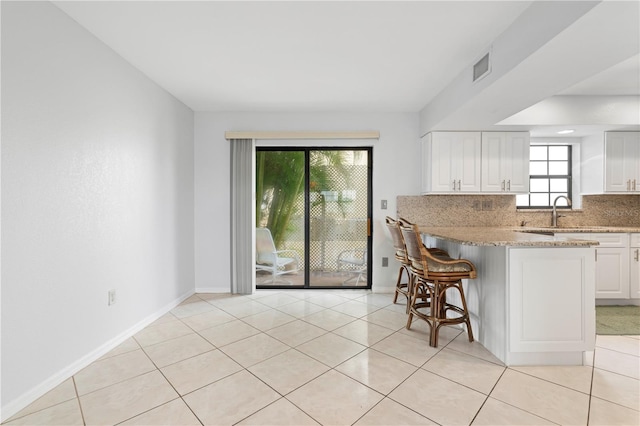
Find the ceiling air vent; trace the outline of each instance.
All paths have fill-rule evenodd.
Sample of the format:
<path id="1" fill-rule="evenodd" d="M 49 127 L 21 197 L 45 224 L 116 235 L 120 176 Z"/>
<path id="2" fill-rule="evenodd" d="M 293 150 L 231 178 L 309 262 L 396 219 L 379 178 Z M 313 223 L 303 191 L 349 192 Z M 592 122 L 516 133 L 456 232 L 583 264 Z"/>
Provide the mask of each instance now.
<path id="1" fill-rule="evenodd" d="M 479 61 L 474 64 L 473 69 L 473 82 L 478 80 L 490 73 L 491 69 L 490 64 L 490 52 L 487 52 Z"/>

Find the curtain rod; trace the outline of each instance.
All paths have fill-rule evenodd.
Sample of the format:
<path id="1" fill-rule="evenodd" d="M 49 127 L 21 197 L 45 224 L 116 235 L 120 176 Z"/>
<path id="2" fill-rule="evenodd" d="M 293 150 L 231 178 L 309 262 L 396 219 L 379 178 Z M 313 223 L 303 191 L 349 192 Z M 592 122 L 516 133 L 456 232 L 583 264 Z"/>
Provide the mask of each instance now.
<path id="1" fill-rule="evenodd" d="M 245 139 L 266 140 L 283 139 L 281 140 L 292 139 L 379 139 L 380 135 L 380 131 L 358 131 L 336 132 L 303 132 L 281 131 L 228 131 L 224 133 L 227 140 L 236 139 Z"/>

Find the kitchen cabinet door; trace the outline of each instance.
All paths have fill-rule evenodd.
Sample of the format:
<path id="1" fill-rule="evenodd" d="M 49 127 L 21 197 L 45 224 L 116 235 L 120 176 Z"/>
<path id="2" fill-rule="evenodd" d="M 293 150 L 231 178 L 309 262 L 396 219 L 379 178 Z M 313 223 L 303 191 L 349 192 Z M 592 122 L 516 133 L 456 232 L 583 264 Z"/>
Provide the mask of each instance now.
<path id="1" fill-rule="evenodd" d="M 514 352 L 547 352 L 592 350 L 595 332 L 594 277 L 594 257 L 591 248 L 509 248 L 509 327 L 509 351 Z"/>
<path id="2" fill-rule="evenodd" d="M 481 140 L 479 132 L 436 132 L 428 134 L 423 140 L 422 177 L 422 193 L 476 193 L 480 191 Z"/>
<path id="3" fill-rule="evenodd" d="M 620 247 L 618 248 L 596 248 L 596 299 L 629 299 L 629 249 Z"/>
<path id="4" fill-rule="evenodd" d="M 600 244 L 594 248 L 596 252 L 596 299 L 617 299 L 626 300 L 630 298 L 640 298 L 639 280 L 640 262 L 635 261 L 634 244 L 640 248 L 640 234 L 614 233 L 561 233 L 556 235 L 568 238 L 591 240 L 597 240 Z"/>
<path id="5" fill-rule="evenodd" d="M 482 132 L 482 192 L 517 193 L 529 193 L 529 149 L 530 141 L 528 132 Z"/>
<path id="6" fill-rule="evenodd" d="M 640 234 L 636 233 L 637 234 L 631 234 L 630 243 L 629 263 L 630 267 L 629 278 L 629 294 L 631 299 L 640 299 Z"/>
<path id="7" fill-rule="evenodd" d="M 640 193 L 640 132 L 605 132 L 605 192 L 631 192 Z"/>
<path id="8" fill-rule="evenodd" d="M 629 299 L 629 234 L 623 233 L 592 233 L 589 238 L 599 241 L 600 245 L 596 247 L 596 299 Z"/>

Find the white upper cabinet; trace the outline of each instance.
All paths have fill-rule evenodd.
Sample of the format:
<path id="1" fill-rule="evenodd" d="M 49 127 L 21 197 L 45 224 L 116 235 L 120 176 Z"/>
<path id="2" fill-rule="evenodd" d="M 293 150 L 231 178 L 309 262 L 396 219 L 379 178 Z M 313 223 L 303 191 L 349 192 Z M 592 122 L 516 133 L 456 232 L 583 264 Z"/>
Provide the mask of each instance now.
<path id="1" fill-rule="evenodd" d="M 581 145 L 581 167 L 582 171 L 581 184 L 581 194 L 626 193 L 640 194 L 640 132 L 628 131 L 630 132 L 604 132 L 604 134 L 596 135 L 583 138 Z"/>
<path id="2" fill-rule="evenodd" d="M 605 192 L 631 192 L 640 193 L 640 132 L 607 132 L 605 135 Z"/>
<path id="3" fill-rule="evenodd" d="M 482 192 L 507 193 L 529 193 L 529 152 L 530 140 L 528 132 L 482 132 Z"/>
<path id="4" fill-rule="evenodd" d="M 481 164 L 481 132 L 434 132 L 426 135 L 422 141 L 422 193 L 475 193 L 480 192 Z"/>

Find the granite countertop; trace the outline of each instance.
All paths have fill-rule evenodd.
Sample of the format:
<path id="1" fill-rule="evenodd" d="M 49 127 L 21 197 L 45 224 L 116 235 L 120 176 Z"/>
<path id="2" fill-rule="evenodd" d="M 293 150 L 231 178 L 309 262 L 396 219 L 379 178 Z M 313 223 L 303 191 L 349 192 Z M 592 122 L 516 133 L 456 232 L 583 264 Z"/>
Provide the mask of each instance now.
<path id="1" fill-rule="evenodd" d="M 532 233 L 539 232 L 566 233 L 640 233 L 640 227 L 628 227 L 606 226 L 600 226 L 584 225 L 586 226 L 556 227 L 530 227 L 526 226 L 509 228 L 518 232 L 528 232 Z"/>
<path id="2" fill-rule="evenodd" d="M 420 230 L 423 234 L 437 238 L 455 242 L 460 244 L 478 246 L 546 247 L 584 247 L 595 246 L 599 244 L 597 241 L 589 240 L 573 239 L 560 236 L 538 234 L 532 229 L 525 231 L 517 230 L 513 228 L 491 227 L 436 227 L 420 226 Z M 548 232 L 555 232 L 555 230 L 551 230 Z"/>

